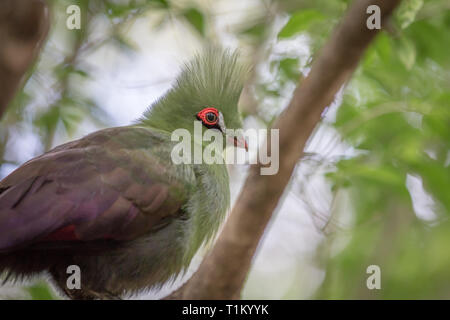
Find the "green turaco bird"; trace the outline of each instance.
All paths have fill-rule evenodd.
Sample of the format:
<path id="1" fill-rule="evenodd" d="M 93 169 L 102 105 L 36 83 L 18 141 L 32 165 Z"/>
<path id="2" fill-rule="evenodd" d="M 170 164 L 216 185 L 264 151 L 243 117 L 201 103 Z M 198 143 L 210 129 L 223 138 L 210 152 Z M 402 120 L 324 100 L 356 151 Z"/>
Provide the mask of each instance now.
<path id="1" fill-rule="evenodd" d="M 180 127 L 193 133 L 195 123 L 201 123 L 203 130 L 215 130 L 226 136 L 226 128 L 236 129 L 242 126 L 236 105 L 242 89 L 244 70 L 238 63 L 236 54 L 217 49 L 209 49 L 185 66 L 172 88 L 161 98 L 133 125 L 100 130 L 81 139 L 61 145 L 25 163 L 0 182 L 0 273 L 6 272 L 8 279 L 19 280 L 46 271 L 53 279 L 55 284 L 69 297 L 75 299 L 99 299 L 123 297 L 150 288 L 158 288 L 186 270 L 198 248 L 213 237 L 225 215 L 229 204 L 229 187 L 227 170 L 225 164 L 174 164 L 171 158 L 171 150 L 177 142 L 171 142 L 171 133 Z M 68 266 L 77 265 L 80 271 L 81 288 L 67 288 Z M 247 147 L 242 137 L 234 137 L 236 147 Z"/>

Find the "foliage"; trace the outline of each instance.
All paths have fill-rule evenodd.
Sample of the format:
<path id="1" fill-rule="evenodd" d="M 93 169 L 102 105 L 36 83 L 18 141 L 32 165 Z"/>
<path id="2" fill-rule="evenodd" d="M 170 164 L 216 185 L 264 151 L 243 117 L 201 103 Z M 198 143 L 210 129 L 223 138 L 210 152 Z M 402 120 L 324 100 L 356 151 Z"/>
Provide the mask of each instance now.
<path id="1" fill-rule="evenodd" d="M 335 189 L 346 189 L 351 195 L 354 219 L 346 247 L 326 262 L 328 272 L 320 297 L 327 298 L 449 298 L 450 276 L 450 255 L 446 247 L 449 242 L 450 186 L 450 57 L 446 53 L 450 48 L 450 11 L 445 10 L 444 2 L 418 1 L 405 1 L 395 17 L 392 32 L 381 34 L 369 49 L 362 63 L 345 92 L 342 104 L 339 108 L 335 125 L 344 139 L 361 152 L 355 157 L 341 160 L 329 175 Z M 366 268 L 370 265 L 377 265 L 381 268 L 382 289 L 370 291 L 366 287 Z M 433 10 L 433 15 L 426 14 L 431 8 L 440 5 L 442 11 Z"/>
<path id="2" fill-rule="evenodd" d="M 333 194 L 350 194 L 351 209 L 332 209 L 330 220 L 341 227 L 331 233 L 317 254 L 318 264 L 323 266 L 327 272 L 321 288 L 315 296 L 319 298 L 345 299 L 362 298 L 450 298 L 450 255 L 446 247 L 450 240 L 450 75 L 450 15 L 449 6 L 443 1 L 410 0 L 402 3 L 387 31 L 379 35 L 368 51 L 344 93 L 333 125 L 337 130 L 342 141 L 354 148 L 353 155 L 342 157 L 326 175 L 332 186 Z M 313 56 L 328 37 L 333 27 L 347 5 L 347 1 L 326 1 L 327 9 L 323 2 L 300 1 L 294 8 L 284 3 L 291 16 L 278 33 L 279 41 L 305 35 L 309 38 Z M 299 77 L 286 70 L 297 63 L 297 69 L 309 66 L 310 60 L 299 64 L 299 57 L 287 57 L 275 64 L 279 82 L 296 81 Z M 366 285 L 366 268 L 372 264 L 381 267 L 382 290 L 369 290 Z M 274 88 L 272 83 L 262 85 L 261 95 L 280 96 L 282 85 Z"/>

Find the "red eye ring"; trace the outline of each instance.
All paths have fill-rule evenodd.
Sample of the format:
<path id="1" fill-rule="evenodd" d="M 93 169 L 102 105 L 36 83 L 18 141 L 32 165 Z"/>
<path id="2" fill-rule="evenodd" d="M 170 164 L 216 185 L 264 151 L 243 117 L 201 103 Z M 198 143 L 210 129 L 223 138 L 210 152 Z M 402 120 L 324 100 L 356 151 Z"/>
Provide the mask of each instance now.
<path id="1" fill-rule="evenodd" d="M 218 124 L 219 118 L 219 113 L 217 109 L 212 107 L 207 107 L 196 114 L 197 118 L 202 121 L 205 126 L 209 127 L 213 127 Z"/>

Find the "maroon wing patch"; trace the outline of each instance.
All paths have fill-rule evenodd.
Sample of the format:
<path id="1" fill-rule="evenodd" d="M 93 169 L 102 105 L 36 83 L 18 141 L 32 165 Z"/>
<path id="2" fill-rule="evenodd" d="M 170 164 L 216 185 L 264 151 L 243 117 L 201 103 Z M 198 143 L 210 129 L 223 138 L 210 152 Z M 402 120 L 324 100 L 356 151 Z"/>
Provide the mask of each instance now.
<path id="1" fill-rule="evenodd" d="M 44 242 L 61 241 L 76 241 L 81 240 L 76 236 L 75 231 L 75 225 L 72 224 L 64 227 L 50 234 L 39 240 L 40 241 Z"/>

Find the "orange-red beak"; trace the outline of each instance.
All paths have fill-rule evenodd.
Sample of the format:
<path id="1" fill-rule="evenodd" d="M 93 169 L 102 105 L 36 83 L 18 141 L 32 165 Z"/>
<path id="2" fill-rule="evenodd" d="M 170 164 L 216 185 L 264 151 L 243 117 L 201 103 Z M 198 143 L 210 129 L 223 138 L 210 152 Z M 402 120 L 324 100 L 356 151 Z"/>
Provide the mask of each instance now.
<path id="1" fill-rule="evenodd" d="M 244 148 L 247 152 L 248 150 L 248 146 L 247 142 L 244 137 L 234 137 L 234 146 L 240 148 Z"/>

